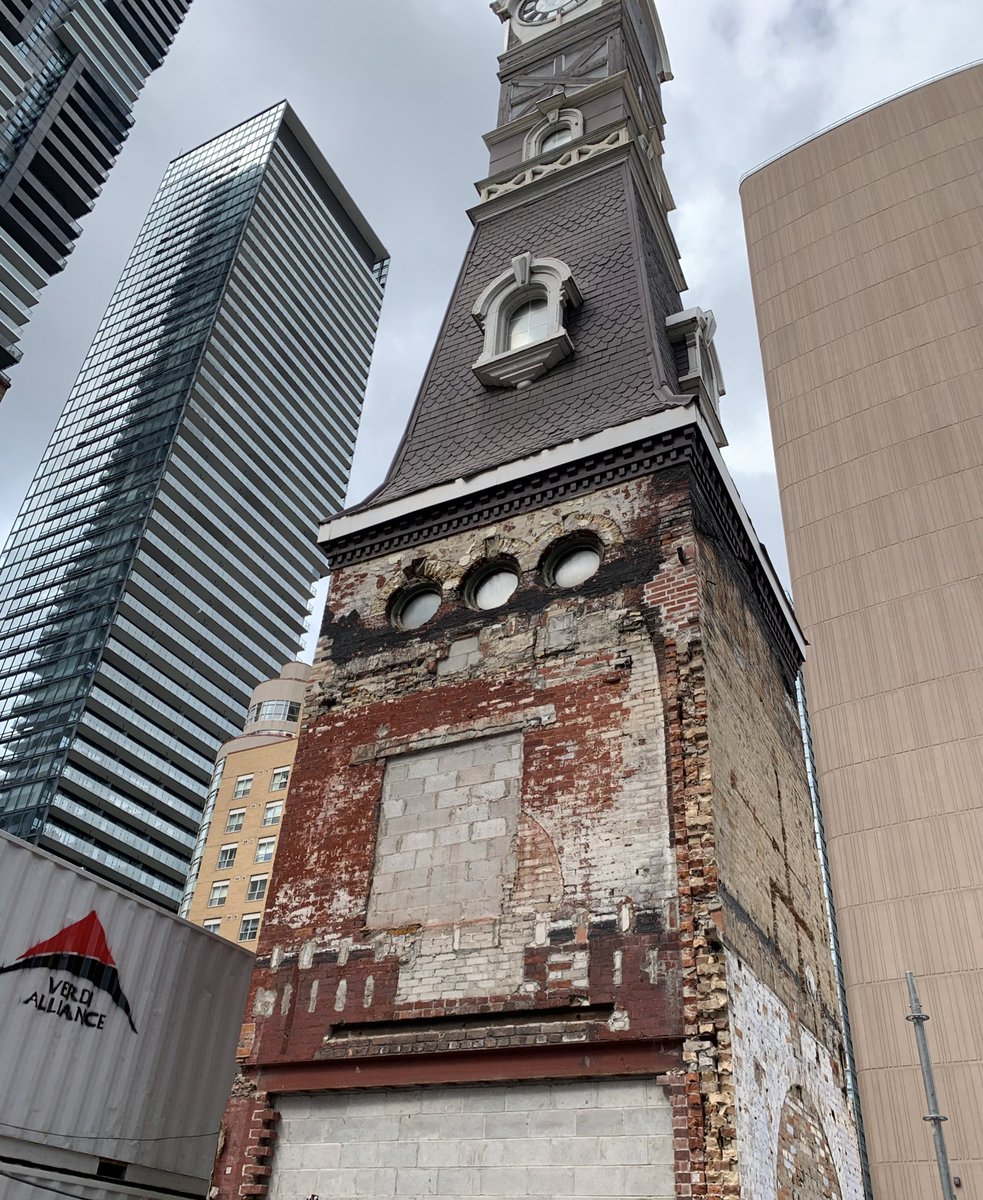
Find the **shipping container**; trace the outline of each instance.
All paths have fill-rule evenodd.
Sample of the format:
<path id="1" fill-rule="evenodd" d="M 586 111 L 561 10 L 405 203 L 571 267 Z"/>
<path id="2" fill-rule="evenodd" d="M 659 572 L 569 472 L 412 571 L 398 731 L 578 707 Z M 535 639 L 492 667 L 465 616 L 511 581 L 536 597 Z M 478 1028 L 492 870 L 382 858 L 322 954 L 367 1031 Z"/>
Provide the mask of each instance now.
<path id="1" fill-rule="evenodd" d="M 248 952 L 21 841 L 0 833 L 0 1195 L 5 1200 L 39 1200 L 59 1193 L 99 1200 L 134 1197 L 205 1195 L 219 1129 L 234 1070 L 236 1045 L 254 956 Z"/>

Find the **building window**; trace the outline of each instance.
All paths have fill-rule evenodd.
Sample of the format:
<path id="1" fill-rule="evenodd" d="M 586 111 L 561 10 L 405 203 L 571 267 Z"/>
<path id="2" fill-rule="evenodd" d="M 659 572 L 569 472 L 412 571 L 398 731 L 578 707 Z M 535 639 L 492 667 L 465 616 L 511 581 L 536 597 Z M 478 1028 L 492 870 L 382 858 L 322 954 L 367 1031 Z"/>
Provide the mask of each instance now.
<path id="1" fill-rule="evenodd" d="M 546 554 L 543 564 L 543 576 L 548 584 L 562 588 L 570 588 L 582 584 L 599 570 L 603 560 L 601 544 L 591 534 L 581 533 L 563 539 Z"/>
<path id="2" fill-rule="evenodd" d="M 582 296 L 568 266 L 557 259 L 535 257 L 528 252 L 513 259 L 511 268 L 491 282 L 475 303 L 471 314 L 484 335 L 484 349 L 472 369 L 481 383 L 487 386 L 526 387 L 574 353 L 574 344 L 564 325 L 565 318 L 582 303 Z"/>
<path id="3" fill-rule="evenodd" d="M 234 865 L 237 851 L 237 844 L 221 846 L 216 869 L 222 870 L 226 870 L 230 868 Z"/>
<path id="4" fill-rule="evenodd" d="M 256 940 L 258 933 L 261 918 L 261 914 L 252 914 L 243 916 L 240 926 L 238 937 L 238 942 L 246 942 Z"/>
<path id="5" fill-rule="evenodd" d="M 497 608 L 506 603 L 519 585 L 519 575 L 513 565 L 507 561 L 483 562 L 466 578 L 463 589 L 464 599 L 470 607 L 485 611 Z"/>
<path id="6" fill-rule="evenodd" d="M 220 907 L 226 904 L 230 884 L 226 881 L 214 883 L 212 885 L 207 904 L 208 907 Z"/>
<path id="7" fill-rule="evenodd" d="M 289 780 L 290 768 L 285 766 L 274 769 L 271 775 L 270 786 L 270 791 L 278 791 L 286 788 Z"/>
<path id="8" fill-rule="evenodd" d="M 523 149 L 523 158 L 529 159 L 557 150 L 568 143 L 583 136 L 584 132 L 584 123 L 582 114 L 576 109 L 555 109 L 530 130 L 525 139 Z"/>
<path id="9" fill-rule="evenodd" d="M 563 124 L 549 131 L 543 139 L 540 145 L 540 153 L 544 154 L 560 148 L 573 140 L 575 135 L 569 125 Z"/>
<path id="10" fill-rule="evenodd" d="M 248 710 L 247 719 L 247 725 L 259 721 L 286 721 L 290 723 L 296 723 L 300 718 L 301 706 L 299 702 L 291 702 L 284 700 L 270 700 L 255 704 Z"/>
<path id="11" fill-rule="evenodd" d="M 548 303 L 546 297 L 542 295 L 520 304 L 511 314 L 508 320 L 507 348 L 511 350 L 520 348 L 541 340 L 548 333 Z"/>
<path id="12" fill-rule="evenodd" d="M 252 787 L 253 777 L 252 773 L 238 776 L 235 785 L 232 798 L 237 799 L 244 798 L 250 794 Z"/>
<path id="13" fill-rule="evenodd" d="M 275 825 L 280 823 L 283 810 L 283 801 L 278 801 L 266 804 L 262 823 L 264 827 Z"/>
<path id="14" fill-rule="evenodd" d="M 245 814 L 246 809 L 234 809 L 228 814 L 227 823 L 225 829 L 225 833 L 233 833 L 241 831 L 243 827 Z"/>
<path id="15" fill-rule="evenodd" d="M 269 876 L 265 875 L 258 875 L 250 878 L 246 896 L 246 902 L 253 902 L 261 900 L 265 897 L 268 883 Z"/>
<path id="16" fill-rule="evenodd" d="M 211 919 L 203 921 L 203 928 L 207 931 L 214 934 L 220 934 L 221 930 L 221 919 Z"/>
<path id="17" fill-rule="evenodd" d="M 260 863 L 270 862 L 274 857 L 276 838 L 265 838 L 258 841 L 256 851 L 255 862 Z"/>
<path id="18" fill-rule="evenodd" d="M 442 593 L 436 585 L 415 583 L 400 591 L 391 605 L 389 616 L 391 624 L 397 629 L 408 631 L 419 628 L 425 624 L 437 613 L 442 601 Z"/>

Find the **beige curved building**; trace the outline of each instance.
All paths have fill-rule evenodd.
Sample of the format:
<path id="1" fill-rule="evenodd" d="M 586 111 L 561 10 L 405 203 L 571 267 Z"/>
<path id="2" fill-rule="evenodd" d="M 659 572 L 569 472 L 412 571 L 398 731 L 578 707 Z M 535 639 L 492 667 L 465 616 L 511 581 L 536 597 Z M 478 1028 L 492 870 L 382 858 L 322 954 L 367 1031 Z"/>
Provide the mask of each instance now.
<path id="1" fill-rule="evenodd" d="M 924 1200 L 941 1194 L 911 1028 L 906 1022 L 905 969 L 920 977 L 952 1166 L 965 1196 L 983 1196 L 983 706 L 983 64 L 974 65 L 902 94 L 819 135 L 752 173 L 742 184 L 742 199 L 795 600 L 810 645 L 807 679 L 876 1200 Z"/>

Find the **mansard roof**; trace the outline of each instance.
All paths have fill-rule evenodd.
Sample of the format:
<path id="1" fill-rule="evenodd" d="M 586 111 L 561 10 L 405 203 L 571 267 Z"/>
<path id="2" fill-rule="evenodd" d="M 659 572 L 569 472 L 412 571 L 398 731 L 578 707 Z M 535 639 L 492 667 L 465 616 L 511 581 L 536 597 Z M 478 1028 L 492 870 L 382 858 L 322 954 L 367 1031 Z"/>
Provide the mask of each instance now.
<path id="1" fill-rule="evenodd" d="M 673 278 L 632 177 L 626 158 L 491 217 L 479 220 L 408 426 L 383 484 L 356 508 L 363 509 L 442 483 L 464 478 L 545 449 L 688 401 L 672 395 L 678 388 L 675 363 L 665 330 L 665 317 L 681 308 Z M 482 336 L 471 310 L 486 286 L 510 266 L 513 257 L 526 253 L 559 259 L 571 268 L 584 302 L 565 322 L 576 348 L 573 356 L 524 389 L 482 386 L 471 370 L 482 349 Z"/>

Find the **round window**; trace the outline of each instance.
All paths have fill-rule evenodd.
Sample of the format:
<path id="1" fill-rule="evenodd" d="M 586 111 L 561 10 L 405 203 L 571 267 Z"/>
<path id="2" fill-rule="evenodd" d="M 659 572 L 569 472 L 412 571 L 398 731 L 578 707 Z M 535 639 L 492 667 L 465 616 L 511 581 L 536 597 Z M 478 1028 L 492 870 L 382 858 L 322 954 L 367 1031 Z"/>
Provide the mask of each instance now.
<path id="1" fill-rule="evenodd" d="M 578 586 L 594 575 L 601 565 L 602 557 L 600 549 L 589 542 L 565 546 L 553 554 L 547 562 L 545 572 L 548 582 L 562 588 L 569 588 Z"/>
<path id="2" fill-rule="evenodd" d="M 466 590 L 466 599 L 472 607 L 482 610 L 491 610 L 504 605 L 516 590 L 519 580 L 518 575 L 513 568 L 506 566 L 489 568 L 477 574 Z"/>
<path id="3" fill-rule="evenodd" d="M 440 591 L 435 585 L 423 585 L 405 591 L 393 607 L 391 619 L 393 625 L 402 630 L 411 630 L 419 628 L 431 619 L 439 609 L 443 597 Z"/>

